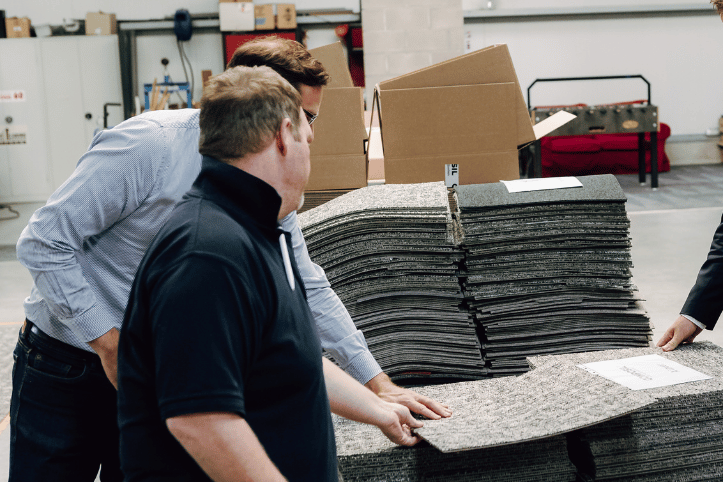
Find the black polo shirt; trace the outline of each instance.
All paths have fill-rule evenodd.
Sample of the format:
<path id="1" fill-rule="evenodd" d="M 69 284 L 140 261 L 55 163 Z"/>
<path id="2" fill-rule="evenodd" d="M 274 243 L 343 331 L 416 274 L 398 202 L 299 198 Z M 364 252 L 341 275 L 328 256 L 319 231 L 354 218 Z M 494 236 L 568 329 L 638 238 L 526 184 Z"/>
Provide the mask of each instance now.
<path id="1" fill-rule="evenodd" d="M 290 481 L 337 481 L 336 454 L 330 411 L 322 372 L 321 349 L 306 300 L 303 283 L 295 264 L 289 236 L 278 227 L 277 216 L 282 199 L 271 186 L 237 168 L 206 157 L 197 180 L 154 239 L 138 269 L 122 327 L 119 348 L 119 412 L 121 461 L 126 480 L 183 481 L 210 480 L 165 427 L 165 419 L 185 414 L 212 412 L 234 412 L 248 422 L 272 461 Z M 282 255 L 280 235 L 287 247 L 295 283 L 292 289 Z"/>

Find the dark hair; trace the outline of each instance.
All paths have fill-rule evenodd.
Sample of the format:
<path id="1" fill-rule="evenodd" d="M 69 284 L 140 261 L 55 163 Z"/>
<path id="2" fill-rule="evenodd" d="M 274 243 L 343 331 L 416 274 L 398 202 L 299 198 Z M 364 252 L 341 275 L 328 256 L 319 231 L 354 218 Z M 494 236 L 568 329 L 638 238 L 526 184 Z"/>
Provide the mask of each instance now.
<path id="1" fill-rule="evenodd" d="M 329 81 L 329 76 L 321 62 L 313 58 L 303 45 L 295 41 L 274 36 L 267 36 L 254 39 L 238 47 L 228 63 L 227 68 L 242 66 L 252 67 L 257 66 L 266 66 L 271 68 L 299 90 L 301 84 L 314 87 L 327 85 Z"/>
<path id="2" fill-rule="evenodd" d="M 301 118 L 301 95 L 290 83 L 268 67 L 235 67 L 209 79 L 201 99 L 199 153 L 226 162 L 244 157 L 248 154 L 260 152 L 267 147 L 279 131 L 282 122 L 286 117 L 291 120 L 294 135 L 298 141 Z"/>
<path id="3" fill-rule="evenodd" d="M 711 0 L 711 2 L 716 8 L 718 12 L 719 13 L 723 13 L 723 0 Z"/>

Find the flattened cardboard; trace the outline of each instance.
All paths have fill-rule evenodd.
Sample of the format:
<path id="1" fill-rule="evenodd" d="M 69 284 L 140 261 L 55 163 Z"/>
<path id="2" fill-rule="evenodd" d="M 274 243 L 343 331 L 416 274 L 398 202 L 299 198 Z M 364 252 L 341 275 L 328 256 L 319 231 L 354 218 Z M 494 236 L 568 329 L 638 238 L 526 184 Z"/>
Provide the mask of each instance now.
<path id="1" fill-rule="evenodd" d="M 349 71 L 347 62 L 341 42 L 337 42 L 332 44 L 308 50 L 312 56 L 323 64 L 324 68 L 331 77 L 330 82 L 326 87 L 328 88 L 345 87 L 353 87 L 354 85 Z"/>
<path id="2" fill-rule="evenodd" d="M 383 113 L 381 127 L 384 150 L 385 182 L 389 184 L 427 182 L 445 180 L 445 166 L 449 164 L 457 165 L 460 184 L 494 182 L 519 178 L 516 143 L 518 125 L 514 110 L 509 108 L 514 101 L 517 88 L 513 82 L 504 83 L 386 90 L 379 93 Z"/>
<path id="3" fill-rule="evenodd" d="M 492 46 L 454 58 L 378 84 L 380 90 L 418 88 L 513 82 L 516 86 L 515 98 L 512 104 L 516 112 L 518 125 L 518 136 L 516 145 L 523 145 L 536 140 L 529 114 L 508 49 L 506 44 Z"/>

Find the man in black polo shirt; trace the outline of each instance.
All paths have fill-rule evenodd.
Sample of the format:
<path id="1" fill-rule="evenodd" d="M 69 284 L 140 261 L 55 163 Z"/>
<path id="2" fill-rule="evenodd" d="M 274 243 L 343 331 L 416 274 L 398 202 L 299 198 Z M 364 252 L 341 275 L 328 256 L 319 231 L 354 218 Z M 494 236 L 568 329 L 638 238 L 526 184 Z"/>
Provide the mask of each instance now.
<path id="1" fill-rule="evenodd" d="M 299 92 L 268 67 L 236 67 L 212 78 L 203 94 L 200 118 L 200 151 L 204 156 L 200 175 L 151 244 L 137 272 L 121 332 L 119 350 L 119 418 L 121 437 L 121 465 L 127 481 L 265 480 L 335 481 L 337 477 L 335 445 L 330 409 L 343 416 L 378 426 L 392 441 L 409 446 L 418 441 L 409 428 L 421 426 L 403 406 L 385 402 L 322 357 L 302 281 L 294 261 L 289 235 L 280 229 L 277 221 L 299 207 L 310 171 L 309 146 L 314 134 L 302 112 Z"/>

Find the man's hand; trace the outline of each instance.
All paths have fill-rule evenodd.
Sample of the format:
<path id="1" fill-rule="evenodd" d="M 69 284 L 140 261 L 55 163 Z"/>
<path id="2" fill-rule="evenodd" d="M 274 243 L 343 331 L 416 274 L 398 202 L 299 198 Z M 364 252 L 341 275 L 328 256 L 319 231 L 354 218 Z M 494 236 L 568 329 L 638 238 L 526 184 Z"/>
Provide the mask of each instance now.
<path id="1" fill-rule="evenodd" d="M 668 329 L 657 343 L 657 347 L 662 347 L 662 351 L 673 351 L 680 343 L 687 344 L 693 342 L 696 336 L 704 331 L 682 315 L 680 315 Z"/>
<path id="2" fill-rule="evenodd" d="M 422 427 L 423 423 L 412 416 L 408 408 L 401 405 L 382 401 L 382 408 L 386 413 L 382 421 L 377 426 L 389 440 L 399 445 L 410 446 L 414 445 L 420 441 L 420 437 L 411 433 L 411 429 Z"/>
<path id="3" fill-rule="evenodd" d="M 398 386 L 392 382 L 390 378 L 384 373 L 380 373 L 364 385 L 385 401 L 400 404 L 412 411 L 433 420 L 449 417 L 452 413 L 448 406 L 412 391 Z"/>
<path id="4" fill-rule="evenodd" d="M 109 380 L 117 390 L 117 363 L 119 336 L 119 330 L 114 328 L 98 338 L 89 342 L 90 347 L 99 355 L 104 370 Z"/>

